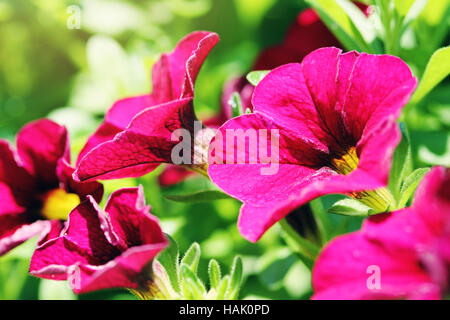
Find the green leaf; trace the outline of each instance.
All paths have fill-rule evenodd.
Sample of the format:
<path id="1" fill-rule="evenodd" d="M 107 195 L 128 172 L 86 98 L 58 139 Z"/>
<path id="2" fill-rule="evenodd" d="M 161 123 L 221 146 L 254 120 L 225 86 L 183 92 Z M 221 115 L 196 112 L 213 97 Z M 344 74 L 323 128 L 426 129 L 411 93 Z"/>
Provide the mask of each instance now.
<path id="1" fill-rule="evenodd" d="M 404 180 L 412 171 L 413 166 L 412 159 L 409 134 L 406 127 L 404 123 L 400 123 L 400 127 L 402 135 L 402 139 L 395 151 L 393 157 L 392 167 L 390 172 L 389 181 L 389 188 L 393 195 L 397 201 L 399 197 L 401 184 Z"/>
<path id="2" fill-rule="evenodd" d="M 271 290 L 275 290 L 280 289 L 283 284 L 283 281 L 291 267 L 299 260 L 294 254 L 290 254 L 286 256 L 281 258 L 277 257 L 277 259 L 271 263 L 261 271 L 258 275 L 264 285 Z"/>
<path id="3" fill-rule="evenodd" d="M 415 20 L 422 12 L 427 4 L 428 0 L 415 0 L 409 7 L 409 9 L 406 14 L 405 18 L 403 22 L 404 27 L 408 26 L 411 22 Z M 411 0 L 407 1 L 411 2 Z"/>
<path id="4" fill-rule="evenodd" d="M 353 33 L 364 43 L 371 45 L 375 44 L 376 38 L 376 31 L 374 26 L 360 9 L 353 3 L 347 0 L 336 0 L 337 2 L 351 20 L 356 29 Z"/>
<path id="5" fill-rule="evenodd" d="M 438 0 L 440 1 L 433 0 L 429 0 L 426 6 L 421 15 L 421 19 L 423 19 L 428 25 L 435 26 L 440 24 L 445 26 L 445 16 L 448 22 L 448 11 L 450 8 L 450 0 Z"/>
<path id="6" fill-rule="evenodd" d="M 181 264 L 184 264 L 188 266 L 192 271 L 192 272 L 196 273 L 201 253 L 200 245 L 196 242 L 194 242 L 189 248 L 186 252 L 184 256 L 181 261 Z"/>
<path id="7" fill-rule="evenodd" d="M 220 191 L 216 190 L 205 190 L 207 191 L 202 191 L 186 195 L 165 195 L 164 197 L 167 199 L 177 202 L 185 202 L 189 203 L 198 202 L 207 202 L 216 200 L 229 199 L 231 198 L 226 194 Z"/>
<path id="8" fill-rule="evenodd" d="M 181 282 L 183 290 L 183 294 L 185 299 L 203 299 L 205 294 L 206 294 L 206 290 L 204 285 L 191 269 L 189 265 L 182 263 L 180 268 L 181 272 Z"/>
<path id="9" fill-rule="evenodd" d="M 434 52 L 429 61 L 426 68 L 423 76 L 416 91 L 411 99 L 411 103 L 417 103 L 423 99 L 431 90 L 445 78 L 450 74 L 450 46 L 446 46 L 448 47 L 441 48 Z"/>
<path id="10" fill-rule="evenodd" d="M 406 16 L 406 15 L 415 1 L 416 0 L 394 0 L 394 6 L 399 15 L 402 17 Z"/>
<path id="11" fill-rule="evenodd" d="M 211 259 L 208 266 L 208 271 L 210 283 L 210 288 L 218 289 L 221 279 L 221 272 L 219 263 L 214 259 Z"/>
<path id="12" fill-rule="evenodd" d="M 366 51 L 370 50 L 355 26 L 343 8 L 334 0 L 306 0 L 316 11 L 322 20 L 341 43 L 349 50 Z"/>
<path id="13" fill-rule="evenodd" d="M 271 71 L 269 70 L 261 70 L 259 71 L 252 71 L 249 73 L 248 73 L 246 77 L 247 79 L 252 85 L 257 86 L 262 79 Z"/>
<path id="14" fill-rule="evenodd" d="M 371 208 L 357 200 L 348 198 L 349 199 L 344 199 L 336 202 L 329 208 L 328 212 L 331 213 L 350 216 L 368 216 L 375 211 Z"/>
<path id="15" fill-rule="evenodd" d="M 153 298 L 164 299 L 176 299 L 180 297 L 181 290 L 175 289 L 174 286 L 179 286 L 178 276 L 176 273 L 177 278 L 172 282 L 166 270 L 156 258 L 152 263 L 152 280 L 149 284 L 149 292 L 151 292 Z M 135 293 L 134 291 L 131 292 Z"/>
<path id="16" fill-rule="evenodd" d="M 218 287 L 217 292 L 217 300 L 224 300 L 229 286 L 230 281 L 230 277 L 231 276 L 227 275 L 223 277 Z"/>
<path id="17" fill-rule="evenodd" d="M 179 251 L 178 246 L 175 240 L 171 236 L 166 234 L 169 241 L 169 245 L 166 249 L 159 253 L 156 259 L 161 265 L 165 270 L 169 278 L 171 286 L 178 292 L 180 292 L 180 289 L 178 281 L 179 277 Z"/>
<path id="18" fill-rule="evenodd" d="M 244 112 L 241 97 L 239 93 L 238 92 L 234 92 L 231 97 L 229 102 L 232 108 L 232 117 L 236 117 L 242 115 Z"/>
<path id="19" fill-rule="evenodd" d="M 400 199 L 398 203 L 398 208 L 403 208 L 407 203 L 413 194 L 418 185 L 424 176 L 429 172 L 430 168 L 419 168 L 412 172 L 405 180 L 402 186 L 400 194 Z"/>
<path id="20" fill-rule="evenodd" d="M 227 291 L 225 297 L 226 299 L 230 299 L 232 300 L 237 299 L 241 284 L 242 283 L 243 271 L 242 259 L 238 256 L 234 258 L 233 264 L 230 276 L 230 280 Z"/>

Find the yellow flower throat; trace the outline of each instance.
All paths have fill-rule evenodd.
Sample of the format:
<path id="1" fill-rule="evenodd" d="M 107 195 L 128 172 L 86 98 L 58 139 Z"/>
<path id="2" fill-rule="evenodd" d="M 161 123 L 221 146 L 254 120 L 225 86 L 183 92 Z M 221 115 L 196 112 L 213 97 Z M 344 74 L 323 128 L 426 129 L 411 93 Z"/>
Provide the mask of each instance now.
<path id="1" fill-rule="evenodd" d="M 66 220 L 71 210 L 77 206 L 80 202 L 80 199 L 78 195 L 73 193 L 68 193 L 62 189 L 54 189 L 46 193 L 43 198 L 43 205 L 41 209 L 41 215 L 47 219 L 52 220 Z"/>
<path id="2" fill-rule="evenodd" d="M 366 205 L 372 208 L 378 212 L 384 212 L 389 210 L 395 207 L 395 202 L 393 197 L 387 188 L 379 188 L 379 189 L 367 191 L 354 192 L 347 195 L 351 197 L 360 201 Z M 331 161 L 331 168 L 335 170 L 339 174 L 347 175 L 357 168 L 359 161 L 358 155 L 357 154 L 356 147 L 350 147 L 343 155 L 338 158 L 333 158 Z"/>

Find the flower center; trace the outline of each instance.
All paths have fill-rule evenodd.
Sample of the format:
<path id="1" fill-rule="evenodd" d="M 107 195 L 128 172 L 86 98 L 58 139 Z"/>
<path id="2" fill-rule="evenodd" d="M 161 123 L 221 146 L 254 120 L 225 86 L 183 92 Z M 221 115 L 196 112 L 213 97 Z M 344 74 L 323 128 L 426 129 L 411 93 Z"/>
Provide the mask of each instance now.
<path id="1" fill-rule="evenodd" d="M 351 197 L 360 201 L 366 205 L 374 209 L 377 213 L 386 211 L 390 209 L 395 207 L 395 201 L 388 189 L 384 188 L 379 188 L 379 189 L 367 191 L 354 192 L 347 195 Z M 358 167 L 359 159 L 356 151 L 356 147 L 351 147 L 339 158 L 333 158 L 331 161 L 331 168 L 340 174 L 346 175 L 350 173 Z"/>
<path id="2" fill-rule="evenodd" d="M 68 193 L 62 189 L 53 189 L 45 194 L 43 198 L 43 205 L 41 211 L 42 216 L 50 220 L 66 220 L 71 210 L 79 204 L 80 200 L 78 195 L 73 193 Z"/>
<path id="3" fill-rule="evenodd" d="M 331 161 L 331 167 L 337 172 L 341 174 L 346 175 L 348 174 L 357 168 L 359 161 L 356 150 L 356 147 L 351 147 L 339 158 L 333 158 Z"/>

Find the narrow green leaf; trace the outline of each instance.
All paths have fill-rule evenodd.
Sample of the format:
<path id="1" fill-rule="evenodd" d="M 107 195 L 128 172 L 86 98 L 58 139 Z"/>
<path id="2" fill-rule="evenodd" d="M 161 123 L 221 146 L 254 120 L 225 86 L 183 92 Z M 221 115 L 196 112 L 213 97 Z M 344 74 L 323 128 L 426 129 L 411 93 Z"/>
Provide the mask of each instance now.
<path id="1" fill-rule="evenodd" d="M 164 197 L 167 199 L 177 202 L 184 202 L 188 203 L 199 202 L 207 202 L 216 200 L 229 199 L 230 197 L 226 194 L 220 191 L 214 190 L 205 190 L 207 191 L 202 191 L 186 195 L 165 195 Z"/>
<path id="2" fill-rule="evenodd" d="M 336 202 L 329 208 L 328 212 L 331 213 L 350 216 L 369 216 L 373 211 L 373 209 L 369 207 L 357 200 L 348 198 L 349 199 L 344 199 Z"/>
<path id="3" fill-rule="evenodd" d="M 358 37 L 357 33 L 357 29 L 343 8 L 334 0 L 306 0 L 316 11 L 318 13 L 322 20 L 341 43 L 349 50 L 366 51 L 368 47 L 367 43 L 364 43 L 361 36 Z"/>
<path id="4" fill-rule="evenodd" d="M 271 71 L 269 70 L 262 70 L 258 71 L 252 71 L 248 73 L 246 77 L 247 79 L 252 85 L 257 86 L 262 79 Z"/>
<path id="5" fill-rule="evenodd" d="M 409 8 L 408 12 L 407 13 L 403 22 L 403 24 L 405 27 L 407 26 L 419 16 L 422 12 L 427 4 L 428 0 L 415 0 Z"/>
<path id="6" fill-rule="evenodd" d="M 227 275 L 223 277 L 218 287 L 217 292 L 217 300 L 224 300 L 229 286 L 230 281 L 230 277 L 231 276 Z"/>
<path id="7" fill-rule="evenodd" d="M 202 300 L 206 297 L 205 296 L 206 293 L 201 290 L 201 286 L 200 288 L 195 281 L 190 278 L 188 278 L 184 280 L 185 285 L 190 292 L 191 298 L 193 300 Z"/>
<path id="8" fill-rule="evenodd" d="M 202 282 L 195 274 L 191 269 L 189 265 L 182 263 L 180 267 L 181 273 L 181 281 L 183 289 L 183 293 L 187 299 L 191 298 L 192 299 L 202 299 L 206 293 L 206 288 Z"/>
<path id="9" fill-rule="evenodd" d="M 181 261 L 181 265 L 182 264 L 188 265 L 192 272 L 196 273 L 201 253 L 200 245 L 196 242 L 194 242 L 189 248 L 186 252 L 184 256 Z"/>
<path id="10" fill-rule="evenodd" d="M 236 117 L 242 115 L 244 112 L 241 97 L 239 93 L 238 92 L 234 92 L 231 97 L 229 103 L 231 104 L 232 110 L 232 117 Z"/>
<path id="11" fill-rule="evenodd" d="M 170 283 L 174 289 L 178 292 L 180 292 L 180 289 L 178 281 L 179 277 L 179 251 L 178 246 L 176 242 L 170 235 L 166 234 L 169 241 L 169 246 L 161 252 L 159 254 L 156 259 L 161 265 L 164 269 L 169 277 Z"/>
<path id="12" fill-rule="evenodd" d="M 219 263 L 214 259 L 211 259 L 208 266 L 208 271 L 210 283 L 210 288 L 218 289 L 219 283 L 220 285 L 221 276 L 221 272 Z"/>
<path id="13" fill-rule="evenodd" d="M 401 184 L 404 180 L 412 171 L 413 166 L 412 159 L 409 134 L 406 127 L 404 123 L 400 123 L 400 127 L 402 135 L 402 139 L 395 151 L 393 157 L 392 165 L 389 178 L 389 188 L 393 195 L 397 201 L 399 197 Z"/>
<path id="14" fill-rule="evenodd" d="M 230 280 L 225 298 L 233 300 L 233 299 L 237 299 L 241 284 L 242 283 L 243 271 L 242 259 L 238 256 L 234 259 L 230 276 Z"/>
<path id="15" fill-rule="evenodd" d="M 423 99 L 432 89 L 450 74 L 450 46 L 446 46 L 448 47 L 441 48 L 434 52 L 429 61 L 426 68 L 423 76 L 416 91 L 411 99 L 411 103 L 417 103 Z"/>
<path id="16" fill-rule="evenodd" d="M 401 194 L 400 199 L 398 203 L 398 208 L 402 208 L 406 205 L 408 201 L 412 196 L 415 190 L 422 179 L 425 175 L 429 172 L 430 168 L 419 168 L 412 172 L 405 180 L 402 186 L 400 194 Z"/>
<path id="17" fill-rule="evenodd" d="M 406 16 L 408 12 L 409 12 L 411 7 L 415 1 L 416 0 L 394 0 L 394 6 L 398 14 L 402 17 Z"/>
<path id="18" fill-rule="evenodd" d="M 373 51 L 372 45 L 376 40 L 376 31 L 374 26 L 360 9 L 353 3 L 347 0 L 336 0 L 340 7 L 344 10 L 351 21 L 356 28 L 354 32 L 355 36 L 361 39 L 362 42 L 369 45 L 369 48 Z"/>
<path id="19" fill-rule="evenodd" d="M 449 15 L 448 15 L 450 7 L 450 0 L 429 0 L 422 13 L 420 17 L 422 19 L 430 26 L 435 26 L 440 24 L 445 26 L 445 18 L 448 22 Z"/>
<path id="20" fill-rule="evenodd" d="M 149 285 L 149 290 L 152 294 L 154 298 L 175 299 L 179 297 L 181 292 L 180 290 L 174 288 L 175 285 L 179 286 L 178 274 L 175 275 L 177 278 L 172 282 L 166 270 L 156 258 L 152 263 L 152 281 Z M 133 290 L 132 293 L 136 293 Z"/>

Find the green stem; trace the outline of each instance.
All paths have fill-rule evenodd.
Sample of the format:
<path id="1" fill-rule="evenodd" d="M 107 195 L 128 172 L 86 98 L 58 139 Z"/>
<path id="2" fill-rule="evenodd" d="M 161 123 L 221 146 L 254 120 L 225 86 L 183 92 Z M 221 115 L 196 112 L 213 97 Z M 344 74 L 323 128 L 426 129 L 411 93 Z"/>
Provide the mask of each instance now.
<path id="1" fill-rule="evenodd" d="M 314 262 L 318 254 L 319 254 L 320 248 L 316 245 L 305 239 L 298 234 L 289 224 L 285 218 L 279 221 L 281 227 L 285 233 L 289 247 L 290 245 L 294 251 L 300 253 L 304 257 L 309 260 L 309 262 Z"/>
<path id="2" fill-rule="evenodd" d="M 331 230 L 329 218 L 327 212 L 324 207 L 322 200 L 320 198 L 313 200 L 310 203 L 311 209 L 312 211 L 318 227 L 319 237 L 321 241 L 322 246 L 326 244 L 330 238 L 329 237 L 329 231 Z"/>

